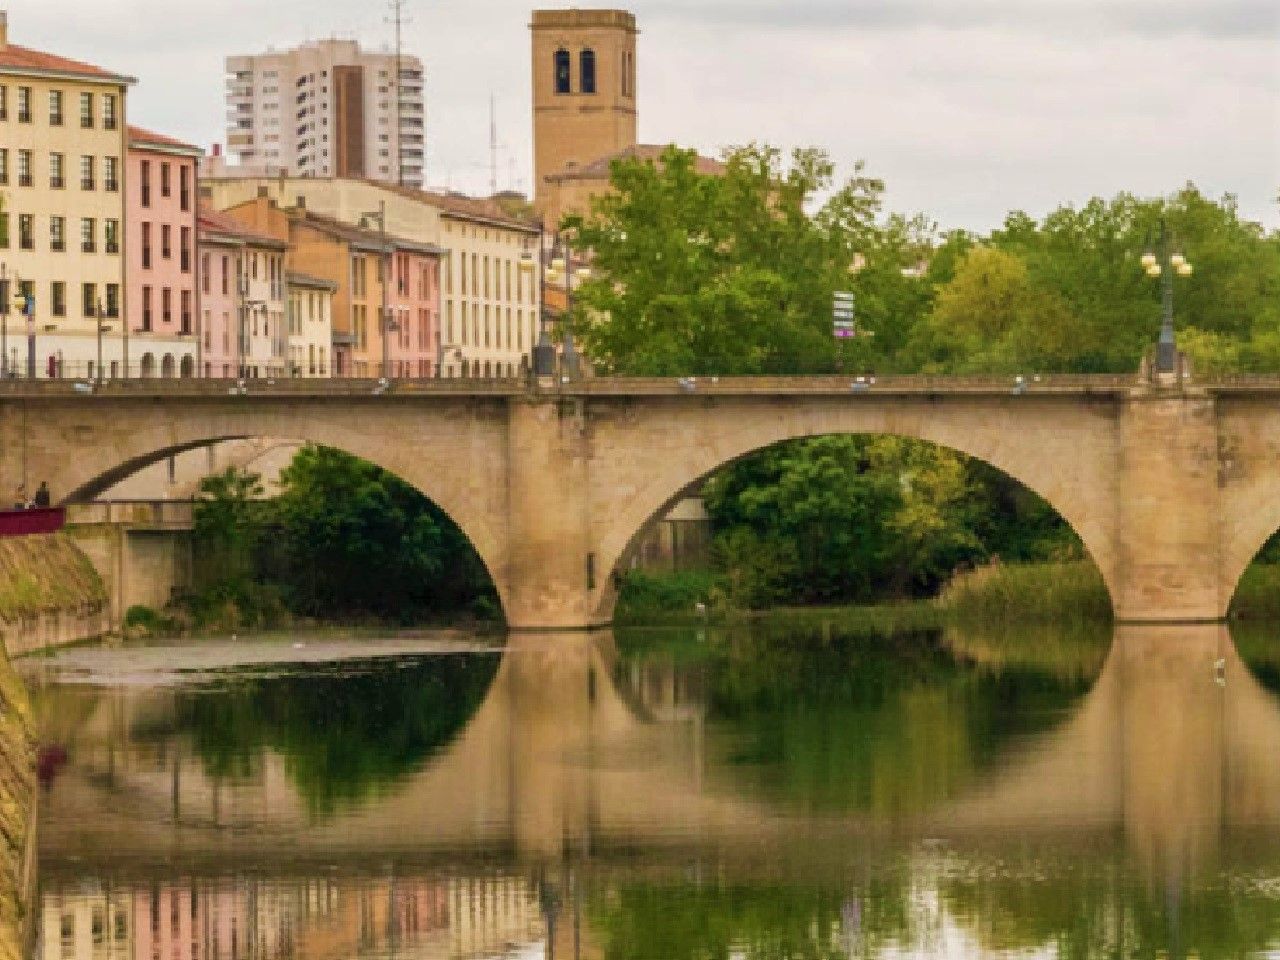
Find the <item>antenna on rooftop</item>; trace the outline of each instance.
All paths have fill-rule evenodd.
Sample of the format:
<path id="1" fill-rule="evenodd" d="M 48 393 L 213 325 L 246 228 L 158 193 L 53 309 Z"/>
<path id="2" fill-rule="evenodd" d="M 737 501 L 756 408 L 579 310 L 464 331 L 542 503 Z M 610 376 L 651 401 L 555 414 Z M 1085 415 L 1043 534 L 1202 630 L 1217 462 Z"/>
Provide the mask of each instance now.
<path id="1" fill-rule="evenodd" d="M 402 28 L 411 21 L 403 15 L 407 0 L 387 0 L 391 14 L 386 21 L 394 25 L 395 41 L 395 81 L 393 89 L 395 94 L 396 146 L 397 155 L 396 160 L 397 182 L 399 186 L 404 186 L 404 177 L 401 110 L 402 50 Z M 425 160 L 424 162 L 424 183 L 425 181 Z"/>
<path id="2" fill-rule="evenodd" d="M 497 161 L 498 149 L 495 96 L 491 90 L 490 101 L 490 196 L 497 195 Z"/>

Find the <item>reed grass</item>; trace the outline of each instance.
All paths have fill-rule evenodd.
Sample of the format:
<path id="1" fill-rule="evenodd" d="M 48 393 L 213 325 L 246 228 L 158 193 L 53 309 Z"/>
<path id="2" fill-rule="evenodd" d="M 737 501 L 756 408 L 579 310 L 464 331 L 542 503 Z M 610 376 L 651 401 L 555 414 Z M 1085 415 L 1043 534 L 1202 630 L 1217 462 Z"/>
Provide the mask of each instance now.
<path id="1" fill-rule="evenodd" d="M 994 564 L 956 575 L 943 589 L 937 601 L 949 619 L 957 622 L 997 624 L 1020 623 L 1108 623 L 1113 618 L 1109 593 L 1097 567 L 1088 560 L 1064 563 Z"/>

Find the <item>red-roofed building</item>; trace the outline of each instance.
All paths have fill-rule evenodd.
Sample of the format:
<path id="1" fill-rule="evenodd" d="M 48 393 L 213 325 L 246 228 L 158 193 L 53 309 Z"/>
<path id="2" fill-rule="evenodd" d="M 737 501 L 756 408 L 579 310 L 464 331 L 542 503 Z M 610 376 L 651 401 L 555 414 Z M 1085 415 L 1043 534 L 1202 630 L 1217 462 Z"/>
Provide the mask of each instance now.
<path id="1" fill-rule="evenodd" d="M 0 11 L 0 195 L 0 310 L 8 311 L 7 333 L 0 345 L 0 372 L 41 377 L 120 375 L 124 366 L 123 319 L 129 311 L 125 276 L 125 222 L 126 92 L 133 79 L 98 67 L 9 42 L 7 17 Z M 30 316 L 14 316 L 13 294 L 29 294 Z"/>

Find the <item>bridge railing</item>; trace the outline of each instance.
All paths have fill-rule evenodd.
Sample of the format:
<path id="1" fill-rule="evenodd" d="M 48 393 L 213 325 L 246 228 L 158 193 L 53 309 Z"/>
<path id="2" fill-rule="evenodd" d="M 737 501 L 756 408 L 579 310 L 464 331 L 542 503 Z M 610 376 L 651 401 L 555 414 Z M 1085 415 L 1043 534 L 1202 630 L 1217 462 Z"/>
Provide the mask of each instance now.
<path id="1" fill-rule="evenodd" d="M 367 378 L 299 379 L 138 379 L 95 382 L 84 380 L 0 380 L 0 398 L 62 398 L 70 396 L 124 398 L 322 397 L 415 397 L 419 396 L 510 397 L 528 394 L 569 396 L 744 395 L 782 394 L 801 395 L 875 395 L 1121 394 L 1142 386 L 1132 374 L 946 375 L 845 375 L 724 377 L 598 377 L 554 382 L 540 387 L 522 379 L 429 378 L 380 380 Z M 1258 374 L 1195 380 L 1186 386 L 1206 393 L 1280 392 L 1280 375 Z"/>
<path id="2" fill-rule="evenodd" d="M 194 525 L 194 500 L 99 500 L 85 503 L 70 504 L 66 508 L 66 523 L 74 525 L 118 525 L 155 530 L 190 530 Z"/>

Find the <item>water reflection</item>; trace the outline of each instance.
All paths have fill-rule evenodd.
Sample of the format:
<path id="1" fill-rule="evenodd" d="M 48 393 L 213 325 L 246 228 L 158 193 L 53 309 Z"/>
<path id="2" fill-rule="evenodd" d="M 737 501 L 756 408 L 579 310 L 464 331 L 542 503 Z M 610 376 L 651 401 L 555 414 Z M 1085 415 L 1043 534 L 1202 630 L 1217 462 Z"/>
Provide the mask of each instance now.
<path id="1" fill-rule="evenodd" d="M 46 747 L 66 754 L 47 778 L 42 815 L 42 950 L 45 957 L 314 957 L 341 956 L 687 958 L 969 957 L 1035 949 L 1064 956 L 1241 956 L 1280 945 L 1280 705 L 1241 661 L 1225 627 L 1119 628 L 1114 636 L 958 633 L 879 636 L 836 622 L 811 622 L 778 635 L 759 629 L 615 637 L 609 633 L 514 639 L 508 651 L 251 669 L 158 686 L 139 676 L 67 675 L 55 662 L 33 677 Z"/>

